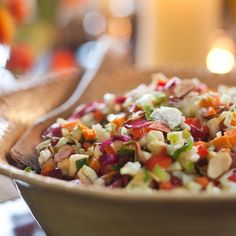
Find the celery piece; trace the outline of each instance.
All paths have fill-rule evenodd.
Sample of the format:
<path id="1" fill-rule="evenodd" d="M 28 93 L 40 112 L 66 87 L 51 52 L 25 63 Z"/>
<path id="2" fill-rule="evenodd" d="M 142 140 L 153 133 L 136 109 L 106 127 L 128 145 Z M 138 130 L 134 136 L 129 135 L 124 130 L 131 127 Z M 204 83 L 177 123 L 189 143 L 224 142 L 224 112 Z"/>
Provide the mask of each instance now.
<path id="1" fill-rule="evenodd" d="M 181 140 L 183 144 L 182 132 L 178 132 L 174 131 L 176 132 L 171 132 L 167 134 L 167 138 L 170 142 L 172 145 L 176 145 L 181 143 Z"/>
<path id="2" fill-rule="evenodd" d="M 144 174 L 143 180 L 145 183 L 149 181 L 151 178 L 151 177 L 147 169 L 144 168 L 143 170 L 143 174 Z"/>
<path id="3" fill-rule="evenodd" d="M 142 107 L 145 113 L 146 118 L 149 118 L 151 114 L 152 113 L 154 108 L 152 106 L 148 105 L 145 105 Z"/>
<path id="4" fill-rule="evenodd" d="M 158 165 L 155 165 L 155 166 L 152 171 L 160 180 L 161 181 L 163 182 L 171 180 L 170 179 L 170 174 L 169 176 L 168 172 L 164 171 L 166 170 L 164 169 Z"/>
<path id="5" fill-rule="evenodd" d="M 186 159 L 182 159 L 181 157 L 180 163 L 183 168 L 188 172 L 193 172 L 195 169 L 195 163 L 187 160 Z"/>
<path id="6" fill-rule="evenodd" d="M 169 153 L 170 156 L 176 161 L 179 157 L 182 152 L 186 151 L 191 150 L 191 149 L 193 146 L 193 142 L 191 141 L 185 144 L 180 148 L 176 150 L 172 153 Z"/>
<path id="7" fill-rule="evenodd" d="M 152 94 L 154 95 L 156 100 L 155 101 L 156 106 L 157 105 L 160 104 L 160 103 L 165 101 L 167 97 L 166 94 L 165 94 L 161 92 L 157 92 L 157 91 Z"/>
<path id="8" fill-rule="evenodd" d="M 191 137 L 191 133 L 186 129 L 184 129 L 183 132 L 183 138 L 188 139 Z"/>

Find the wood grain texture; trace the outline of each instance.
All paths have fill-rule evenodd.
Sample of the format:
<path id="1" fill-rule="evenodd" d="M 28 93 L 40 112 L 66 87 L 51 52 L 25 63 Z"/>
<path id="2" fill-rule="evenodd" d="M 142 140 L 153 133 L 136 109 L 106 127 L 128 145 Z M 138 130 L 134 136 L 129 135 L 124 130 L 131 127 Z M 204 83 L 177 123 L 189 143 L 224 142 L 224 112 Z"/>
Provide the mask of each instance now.
<path id="1" fill-rule="evenodd" d="M 1 146 L 0 153 L 2 159 L 9 152 L 9 150 L 16 141 L 22 134 L 28 126 L 30 126 L 35 119 L 41 115 L 46 113 L 52 109 L 58 106 L 62 103 L 65 102 L 74 90 L 77 84 L 80 77 L 81 72 L 73 68 L 73 70 L 50 74 L 49 77 L 53 77 L 47 82 L 37 87 L 19 91 L 15 93 L 1 98 L 0 103 L 0 142 Z"/>

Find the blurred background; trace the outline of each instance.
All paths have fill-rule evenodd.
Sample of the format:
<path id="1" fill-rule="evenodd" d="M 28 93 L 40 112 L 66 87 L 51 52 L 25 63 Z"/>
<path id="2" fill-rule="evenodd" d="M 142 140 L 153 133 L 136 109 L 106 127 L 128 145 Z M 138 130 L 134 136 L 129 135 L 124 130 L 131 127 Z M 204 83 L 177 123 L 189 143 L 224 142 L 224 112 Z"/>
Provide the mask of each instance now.
<path id="1" fill-rule="evenodd" d="M 19 75 L 29 75 L 33 79 L 46 72 L 76 66 L 82 68 L 90 67 L 92 63 L 91 56 L 97 40 L 103 35 L 107 35 L 116 39 L 120 50 L 126 51 L 135 65 L 141 69 L 148 69 L 163 65 L 168 65 L 192 67 L 199 66 L 206 67 L 210 72 L 222 74 L 234 70 L 235 56 L 235 46 L 236 34 L 234 24 L 236 16 L 236 2 L 232 0 L 208 0 L 204 1 L 192 0 L 180 0 L 176 1 L 168 0 L 0 0 L 0 43 L 1 67 L 5 66 L 12 74 L 14 78 L 19 78 Z"/>
<path id="2" fill-rule="evenodd" d="M 180 0 L 176 1 L 170 0 L 0 0 L 0 96 L 13 92 L 29 84 L 38 86 L 43 75 L 49 72 L 59 71 L 67 68 L 76 67 L 83 71 L 93 67 L 95 58 L 94 51 L 98 40 L 105 36 L 113 39 L 114 47 L 118 52 L 125 55 L 127 60 L 141 70 L 148 70 L 163 66 L 186 68 L 203 68 L 212 73 L 220 74 L 235 73 L 236 15 L 236 0 Z M 9 201 L 4 200 L 16 198 L 17 194 L 10 181 L 0 176 L 0 183 L 1 187 L 0 198 L 0 215 L 1 226 L 0 235 L 44 235 L 31 216 L 23 200 Z"/>

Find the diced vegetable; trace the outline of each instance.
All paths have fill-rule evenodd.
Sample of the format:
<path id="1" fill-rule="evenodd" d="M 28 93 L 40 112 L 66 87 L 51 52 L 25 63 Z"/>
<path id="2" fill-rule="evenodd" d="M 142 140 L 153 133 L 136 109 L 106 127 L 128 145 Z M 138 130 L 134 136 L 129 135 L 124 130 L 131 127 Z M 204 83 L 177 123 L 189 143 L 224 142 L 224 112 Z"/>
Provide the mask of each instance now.
<path id="1" fill-rule="evenodd" d="M 192 149 L 193 145 L 193 144 L 190 140 L 189 142 L 185 144 L 180 148 L 179 148 L 173 152 L 169 153 L 169 155 L 174 159 L 172 160 L 177 160 L 182 152 L 188 151 L 188 150 Z"/>
<path id="2" fill-rule="evenodd" d="M 176 132 L 171 132 L 167 134 L 167 139 L 170 141 L 171 145 L 178 145 L 182 146 L 184 145 L 184 141 L 182 132 L 180 131 Z"/>
<path id="3" fill-rule="evenodd" d="M 161 153 L 156 156 L 151 157 L 150 159 L 145 162 L 145 165 L 148 170 L 152 171 L 155 166 L 158 165 L 163 168 L 166 169 L 171 165 L 172 161 L 172 159 L 168 154 L 164 153 Z"/>
<path id="4" fill-rule="evenodd" d="M 88 163 L 88 158 L 87 157 L 85 158 L 74 161 L 76 162 L 76 167 L 77 171 L 81 169 L 83 165 L 89 164 Z"/>
<path id="5" fill-rule="evenodd" d="M 118 155 L 122 157 L 126 157 L 129 156 L 133 157 L 135 154 L 135 150 L 133 148 L 126 145 L 123 145 L 121 149 L 118 151 Z"/>
<path id="6" fill-rule="evenodd" d="M 191 134 L 193 137 L 195 141 L 204 140 L 209 136 L 209 131 L 207 127 L 208 126 L 202 126 L 202 125 L 199 119 L 197 118 L 186 118 L 185 121 L 185 123 L 189 125 L 191 128 L 190 130 Z"/>
<path id="7" fill-rule="evenodd" d="M 160 185 L 160 189 L 163 190 L 171 190 L 173 187 L 172 183 L 169 181 L 165 181 L 167 182 L 162 182 Z"/>
<path id="8" fill-rule="evenodd" d="M 97 172 L 99 172 L 101 167 L 101 166 L 98 160 L 94 158 L 93 157 L 90 161 L 89 166 L 94 170 Z"/>
<path id="9" fill-rule="evenodd" d="M 98 102 L 94 101 L 96 102 L 93 102 L 89 104 L 85 105 L 83 104 L 76 108 L 76 109 L 73 113 L 69 119 L 70 120 L 78 119 L 89 113 L 94 112 L 99 107 L 103 104 Z"/>
<path id="10" fill-rule="evenodd" d="M 198 153 L 201 159 L 205 158 L 208 154 L 208 149 L 206 148 L 206 144 L 203 142 L 200 142 L 193 144 L 198 147 Z"/>
<path id="11" fill-rule="evenodd" d="M 151 179 L 147 172 L 144 170 L 140 170 L 140 171 L 136 173 L 136 174 L 133 178 L 129 183 L 127 187 L 128 190 L 134 190 L 140 192 L 148 192 L 150 191 L 149 187 L 148 187 L 151 181 Z"/>
<path id="12" fill-rule="evenodd" d="M 71 131 L 75 128 L 77 124 L 77 120 L 72 120 L 74 121 L 69 121 L 64 123 L 64 124 L 61 125 L 62 128 L 65 128 L 69 130 L 70 131 Z"/>
<path id="13" fill-rule="evenodd" d="M 187 187 L 191 192 L 196 193 L 200 192 L 202 189 L 202 185 L 198 183 L 192 181 L 188 183 L 187 186 Z"/>
<path id="14" fill-rule="evenodd" d="M 69 176 L 72 177 L 76 174 L 76 173 L 82 166 L 86 164 L 89 157 L 88 155 L 78 154 L 73 154 L 75 155 L 71 155 L 69 159 Z"/>
<path id="15" fill-rule="evenodd" d="M 51 159 L 50 159 L 45 163 L 44 163 L 41 169 L 41 174 L 47 176 L 50 172 L 51 171 L 56 167 L 56 163 Z"/>
<path id="16" fill-rule="evenodd" d="M 203 176 L 204 177 L 198 176 L 200 177 L 196 177 L 195 181 L 199 184 L 204 188 L 204 187 L 208 187 L 206 186 L 210 183 L 209 182 L 208 178 Z"/>
<path id="17" fill-rule="evenodd" d="M 166 182 L 170 180 L 170 176 L 166 170 L 160 166 L 159 165 L 155 165 L 153 169 L 152 170 L 152 171 L 158 178 L 161 182 Z"/>
<path id="18" fill-rule="evenodd" d="M 82 133 L 86 141 L 90 141 L 95 139 L 96 138 L 96 134 L 94 130 L 92 129 L 86 129 L 82 130 Z"/>
<path id="19" fill-rule="evenodd" d="M 216 108 L 215 110 L 213 107 L 208 107 L 204 109 L 203 111 L 203 115 L 206 119 L 207 118 L 211 117 L 217 114 Z"/>
<path id="20" fill-rule="evenodd" d="M 118 117 L 120 118 L 116 118 L 111 122 L 113 123 L 118 127 L 122 127 L 123 126 L 125 122 L 125 118 L 123 117 Z"/>
<path id="21" fill-rule="evenodd" d="M 58 137 L 62 137 L 62 135 L 61 126 L 56 123 L 52 125 L 47 129 L 47 130 L 43 132 L 42 136 L 43 138 Z"/>
<path id="22" fill-rule="evenodd" d="M 159 141 L 164 142 L 165 140 L 163 133 L 160 131 L 154 130 L 152 130 L 148 132 L 147 137 L 147 141 L 149 142 L 158 140 Z"/>
<path id="23" fill-rule="evenodd" d="M 195 166 L 194 162 L 188 160 L 184 158 L 181 158 L 179 161 L 179 162 L 183 168 L 187 173 L 191 173 L 194 172 Z"/>
<path id="24" fill-rule="evenodd" d="M 78 171 L 77 175 L 83 184 L 89 185 L 90 184 L 94 183 L 98 178 L 96 172 L 91 168 L 85 165 L 83 165 L 81 169 Z"/>
<path id="25" fill-rule="evenodd" d="M 215 108 L 220 106 L 221 100 L 220 102 L 220 97 L 219 95 L 215 93 L 212 93 L 210 94 L 204 98 L 202 100 L 201 98 L 200 105 L 202 107 L 211 107 Z"/>

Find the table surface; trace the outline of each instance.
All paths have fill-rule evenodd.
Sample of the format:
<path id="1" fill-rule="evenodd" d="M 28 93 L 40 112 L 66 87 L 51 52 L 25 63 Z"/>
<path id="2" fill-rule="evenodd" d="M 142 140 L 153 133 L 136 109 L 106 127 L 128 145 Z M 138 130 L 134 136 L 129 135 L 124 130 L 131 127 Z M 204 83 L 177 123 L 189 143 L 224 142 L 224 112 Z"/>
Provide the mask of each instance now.
<path id="1" fill-rule="evenodd" d="M 0 223 L 1 227 L 0 228 L 0 235 L 3 236 L 46 236 L 46 235 L 40 227 L 32 216 L 28 207 L 24 201 L 20 198 L 17 198 L 17 199 L 4 202 L 0 203 Z"/>
<path id="2" fill-rule="evenodd" d="M 4 176 L 0 175 L 0 203 L 5 201 L 7 200 L 14 199 L 18 197 L 18 193 L 11 179 L 8 178 Z"/>
<path id="3" fill-rule="evenodd" d="M 44 236 L 46 235 L 39 226 L 31 214 L 28 207 L 22 198 L 20 198 L 18 193 L 11 179 L 0 175 L 0 233 L 1 236 Z"/>

